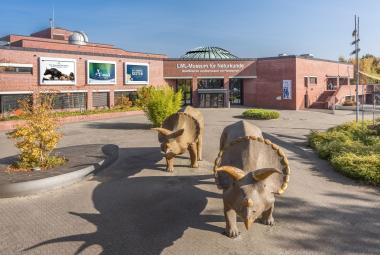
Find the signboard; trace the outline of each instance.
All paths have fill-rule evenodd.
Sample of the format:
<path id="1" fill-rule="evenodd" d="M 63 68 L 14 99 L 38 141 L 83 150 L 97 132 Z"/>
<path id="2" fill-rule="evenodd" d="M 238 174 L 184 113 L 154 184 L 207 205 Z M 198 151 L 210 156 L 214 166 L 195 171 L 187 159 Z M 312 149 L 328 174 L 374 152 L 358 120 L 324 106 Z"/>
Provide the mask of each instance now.
<path id="1" fill-rule="evenodd" d="M 149 64 L 141 63 L 125 63 L 125 84 L 148 84 L 149 82 Z"/>
<path id="2" fill-rule="evenodd" d="M 176 63 L 176 68 L 181 70 L 183 74 L 184 73 L 204 73 L 202 72 L 214 73 L 223 72 L 221 73 L 230 72 L 236 72 L 244 69 L 245 65 L 241 63 L 207 63 L 203 64 L 191 63 Z"/>
<path id="3" fill-rule="evenodd" d="M 292 98 L 292 81 L 290 80 L 283 80 L 282 93 L 282 99 L 286 99 L 291 100 Z"/>
<path id="4" fill-rule="evenodd" d="M 100 61 L 88 60 L 87 63 L 87 83 L 90 84 L 116 84 L 116 62 L 106 61 Z"/>
<path id="5" fill-rule="evenodd" d="M 76 59 L 52 58 L 40 57 L 40 85 L 76 85 Z"/>

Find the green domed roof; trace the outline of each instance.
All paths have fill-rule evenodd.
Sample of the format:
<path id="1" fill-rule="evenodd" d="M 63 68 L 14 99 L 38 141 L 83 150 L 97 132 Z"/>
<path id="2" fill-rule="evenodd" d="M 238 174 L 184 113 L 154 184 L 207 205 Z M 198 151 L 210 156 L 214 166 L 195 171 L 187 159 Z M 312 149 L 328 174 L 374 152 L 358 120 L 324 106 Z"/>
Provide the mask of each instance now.
<path id="1" fill-rule="evenodd" d="M 205 60 L 211 59 L 209 60 L 216 59 L 237 59 L 238 57 L 232 54 L 228 51 L 224 49 L 217 47 L 199 47 L 186 52 L 187 53 L 180 58 L 185 59 L 196 59 L 194 60 L 201 59 L 199 60 L 207 59 Z"/>

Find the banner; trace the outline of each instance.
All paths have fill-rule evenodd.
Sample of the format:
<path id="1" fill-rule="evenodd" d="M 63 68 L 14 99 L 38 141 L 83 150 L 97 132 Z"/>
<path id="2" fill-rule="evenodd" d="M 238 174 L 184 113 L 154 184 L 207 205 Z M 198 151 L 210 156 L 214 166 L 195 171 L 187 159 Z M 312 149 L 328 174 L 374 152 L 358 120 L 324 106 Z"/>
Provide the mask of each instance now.
<path id="1" fill-rule="evenodd" d="M 87 83 L 90 84 L 116 84 L 116 62 L 106 61 L 102 61 L 88 60 L 87 63 Z"/>
<path id="2" fill-rule="evenodd" d="M 48 58 L 42 57 L 40 59 L 40 85 L 76 85 L 76 60 L 74 59 L 52 58 Z"/>
<path id="3" fill-rule="evenodd" d="M 149 82 L 149 64 L 141 63 L 125 63 L 125 84 L 148 84 Z"/>
<path id="4" fill-rule="evenodd" d="M 282 99 L 287 99 L 291 100 L 292 98 L 292 81 L 290 80 L 283 80 L 282 95 Z"/>

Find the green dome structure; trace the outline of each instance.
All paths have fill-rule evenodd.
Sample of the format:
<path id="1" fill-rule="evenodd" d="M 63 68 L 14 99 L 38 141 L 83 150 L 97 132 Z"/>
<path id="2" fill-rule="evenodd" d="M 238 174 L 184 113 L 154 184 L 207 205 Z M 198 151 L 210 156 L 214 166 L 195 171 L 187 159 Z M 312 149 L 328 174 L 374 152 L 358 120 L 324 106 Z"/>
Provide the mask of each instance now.
<path id="1" fill-rule="evenodd" d="M 198 47 L 191 50 L 185 53 L 181 58 L 184 59 L 203 60 L 232 59 L 237 59 L 239 58 L 228 51 L 222 48 L 218 47 L 213 47 L 207 46 L 205 47 Z"/>

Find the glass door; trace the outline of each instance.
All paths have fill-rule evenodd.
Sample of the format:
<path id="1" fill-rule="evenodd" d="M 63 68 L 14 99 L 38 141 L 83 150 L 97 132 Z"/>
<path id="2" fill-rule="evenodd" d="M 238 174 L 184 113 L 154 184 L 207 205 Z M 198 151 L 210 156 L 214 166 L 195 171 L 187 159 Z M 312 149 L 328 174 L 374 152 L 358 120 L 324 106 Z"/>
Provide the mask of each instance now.
<path id="1" fill-rule="evenodd" d="M 199 95 L 200 101 L 200 107 L 205 108 L 221 108 L 225 107 L 225 101 L 224 103 L 225 98 L 223 93 L 203 93 Z"/>
<path id="2" fill-rule="evenodd" d="M 188 105 L 192 105 L 192 80 L 190 79 L 178 79 L 176 83 L 176 91 L 182 90 L 183 95 L 182 104 L 184 106 Z"/>
<path id="3" fill-rule="evenodd" d="M 230 79 L 229 84 L 229 100 L 231 105 L 242 105 L 243 103 L 243 79 Z"/>

